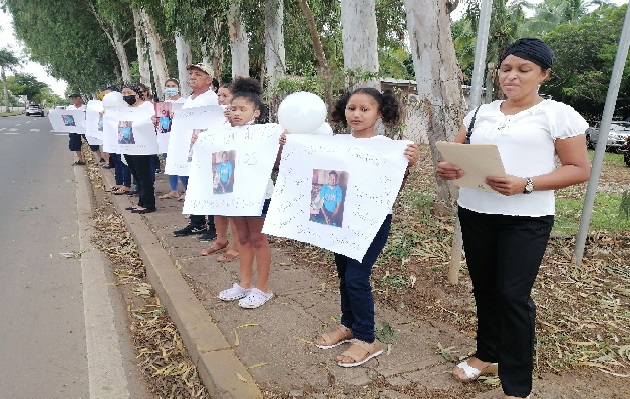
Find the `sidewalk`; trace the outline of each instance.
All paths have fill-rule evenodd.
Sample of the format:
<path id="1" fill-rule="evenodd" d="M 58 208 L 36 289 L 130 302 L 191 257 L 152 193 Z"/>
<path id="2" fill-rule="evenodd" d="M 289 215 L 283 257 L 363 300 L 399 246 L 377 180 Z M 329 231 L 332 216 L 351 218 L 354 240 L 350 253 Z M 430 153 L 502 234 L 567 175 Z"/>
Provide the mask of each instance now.
<path id="1" fill-rule="evenodd" d="M 189 352 L 213 398 L 324 398 L 502 398 L 499 388 L 479 394 L 488 385 L 478 384 L 463 386 L 450 377 L 451 364 L 435 353 L 439 341 L 445 347 L 474 348 L 474 340 L 438 322 L 419 322 L 376 303 L 376 321 L 386 320 L 399 334 L 390 351 L 359 367 L 347 369 L 336 366 L 334 358 L 345 350 L 345 345 L 329 350 L 320 350 L 310 343 L 318 334 L 333 329 L 337 323 L 332 319 L 339 314 L 338 290 L 308 267 L 295 263 L 272 244 L 272 268 L 270 282 L 275 297 L 259 309 L 251 310 L 241 309 L 236 302 L 223 302 L 216 297 L 219 292 L 238 280 L 238 260 L 228 263 L 216 262 L 216 256 L 201 256 L 200 251 L 211 244 L 198 241 L 197 236 L 173 238 L 172 231 L 185 226 L 189 222 L 181 212 L 183 204 L 173 199 L 163 200 L 156 199 L 157 212 L 140 216 L 122 210 L 131 203 L 127 196 L 113 196 L 116 207 L 123 214 L 142 255 L 150 282 L 167 305 L 171 317 L 178 327 Z M 159 174 L 156 180 L 156 197 L 168 190 L 167 176 Z M 111 171 L 102 171 L 106 185 L 114 184 Z M 182 285 L 179 272 L 191 288 Z"/>

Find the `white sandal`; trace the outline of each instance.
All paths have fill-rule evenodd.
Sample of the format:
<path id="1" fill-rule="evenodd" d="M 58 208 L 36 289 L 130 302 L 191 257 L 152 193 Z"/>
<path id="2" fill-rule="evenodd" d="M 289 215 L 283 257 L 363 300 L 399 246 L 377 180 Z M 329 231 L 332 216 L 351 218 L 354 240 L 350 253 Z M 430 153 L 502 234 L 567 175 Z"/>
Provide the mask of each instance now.
<path id="1" fill-rule="evenodd" d="M 252 289 L 242 288 L 238 283 L 234 283 L 232 287 L 228 289 L 224 290 L 219 293 L 218 298 L 224 301 L 231 301 L 247 297 Z"/>
<path id="2" fill-rule="evenodd" d="M 498 363 L 492 363 L 488 366 L 480 370 L 476 368 L 472 367 L 468 365 L 467 361 L 463 361 L 456 366 L 456 368 L 462 369 L 466 378 L 461 378 L 457 376 L 454 372 L 452 374 L 453 378 L 461 382 L 468 382 L 477 380 L 481 375 L 490 374 L 498 374 Z"/>
<path id="3" fill-rule="evenodd" d="M 273 297 L 273 293 L 271 291 L 268 295 L 256 287 L 250 290 L 249 294 L 244 297 L 239 301 L 239 305 L 241 308 L 254 309 L 259 307 L 263 305 Z"/>

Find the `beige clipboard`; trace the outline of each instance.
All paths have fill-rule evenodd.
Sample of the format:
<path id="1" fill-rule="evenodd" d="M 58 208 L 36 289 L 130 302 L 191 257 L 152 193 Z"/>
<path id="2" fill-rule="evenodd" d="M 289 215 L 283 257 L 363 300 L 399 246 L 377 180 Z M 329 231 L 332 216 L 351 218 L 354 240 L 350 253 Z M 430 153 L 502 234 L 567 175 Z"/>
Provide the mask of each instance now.
<path id="1" fill-rule="evenodd" d="M 496 192 L 485 183 L 486 176 L 506 176 L 504 166 L 497 146 L 492 144 L 462 144 L 440 141 L 435 144 L 442 155 L 447 162 L 457 166 L 464 171 L 464 176 L 458 179 L 453 180 L 453 183 L 460 187 L 490 192 Z"/>

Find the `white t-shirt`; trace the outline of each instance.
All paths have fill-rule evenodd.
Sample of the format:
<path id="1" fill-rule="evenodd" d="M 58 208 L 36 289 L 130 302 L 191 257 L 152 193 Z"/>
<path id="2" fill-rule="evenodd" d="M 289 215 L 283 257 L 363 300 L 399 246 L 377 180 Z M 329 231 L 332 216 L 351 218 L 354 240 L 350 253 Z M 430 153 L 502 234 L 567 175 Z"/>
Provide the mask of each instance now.
<path id="1" fill-rule="evenodd" d="M 191 95 L 185 99 L 182 108 L 184 109 L 197 107 L 211 105 L 218 105 L 218 97 L 216 93 L 209 89 L 205 92 L 197 96 L 193 100 L 193 96 Z"/>
<path id="2" fill-rule="evenodd" d="M 470 139 L 471 144 L 497 144 L 507 174 L 522 177 L 533 177 L 550 173 L 556 168 L 555 149 L 555 140 L 568 138 L 584 134 L 589 125 L 584 118 L 571 107 L 565 104 L 551 100 L 546 100 L 528 109 L 513 115 L 505 115 L 500 111 L 501 99 L 482 106 L 477 115 L 475 124 Z M 508 196 L 496 193 L 460 188 L 458 202 L 459 206 L 479 213 L 537 217 L 555 214 L 554 190 L 537 191 L 527 194 L 519 194 Z M 475 110 L 472 110 L 464 119 L 464 126 L 468 127 Z"/>
<path id="3" fill-rule="evenodd" d="M 78 108 L 73 105 L 75 104 L 70 104 L 67 108 L 67 109 L 74 110 L 86 110 L 86 106 L 87 105 L 83 104 L 79 107 Z"/>

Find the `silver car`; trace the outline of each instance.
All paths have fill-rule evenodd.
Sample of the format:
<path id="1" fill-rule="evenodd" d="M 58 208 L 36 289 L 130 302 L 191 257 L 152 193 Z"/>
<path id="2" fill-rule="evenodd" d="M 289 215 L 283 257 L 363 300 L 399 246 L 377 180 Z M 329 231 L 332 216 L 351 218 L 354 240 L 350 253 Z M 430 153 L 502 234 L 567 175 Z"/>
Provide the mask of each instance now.
<path id="1" fill-rule="evenodd" d="M 607 142 L 606 146 L 607 150 L 616 151 L 620 149 L 626 142 L 626 138 L 630 136 L 630 122 L 620 121 L 612 121 L 607 138 Z M 599 136 L 599 131 L 600 121 L 595 126 L 587 129 L 586 133 L 587 143 L 590 148 L 594 148 L 597 144 Z"/>

